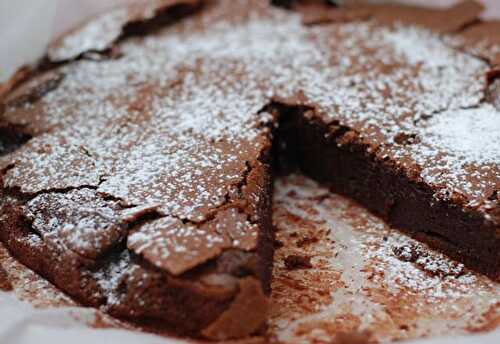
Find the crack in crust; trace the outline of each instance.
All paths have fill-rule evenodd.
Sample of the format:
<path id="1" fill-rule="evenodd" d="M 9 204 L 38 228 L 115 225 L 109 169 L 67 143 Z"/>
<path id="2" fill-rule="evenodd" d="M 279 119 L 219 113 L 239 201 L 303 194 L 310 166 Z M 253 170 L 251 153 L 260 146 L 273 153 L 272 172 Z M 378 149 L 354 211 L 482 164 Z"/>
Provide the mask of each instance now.
<path id="1" fill-rule="evenodd" d="M 201 6 L 201 0 L 155 0 L 148 3 L 134 5 L 127 7 L 120 7 L 97 16 L 84 23 L 79 27 L 65 34 L 51 44 L 48 51 L 48 60 L 52 63 L 60 63 L 77 59 L 89 53 L 105 54 L 108 50 L 113 58 L 113 46 L 123 40 L 135 36 L 145 35 L 174 22 L 181 18 L 191 14 Z"/>

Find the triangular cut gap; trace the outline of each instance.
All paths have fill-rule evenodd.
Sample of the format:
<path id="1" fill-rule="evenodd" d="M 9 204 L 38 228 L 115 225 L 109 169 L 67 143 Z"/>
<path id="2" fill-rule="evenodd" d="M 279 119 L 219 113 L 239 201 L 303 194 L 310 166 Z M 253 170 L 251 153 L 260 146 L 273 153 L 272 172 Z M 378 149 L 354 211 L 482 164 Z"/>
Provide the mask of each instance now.
<path id="1" fill-rule="evenodd" d="M 305 112 L 310 110 L 310 108 L 300 106 L 286 105 L 282 103 L 273 102 L 265 107 L 264 111 L 269 113 L 276 119 L 278 124 L 273 128 L 272 157 L 272 168 L 275 176 L 284 176 L 298 171 L 297 151 L 299 130 L 298 126 L 299 119 Z"/>
<path id="2" fill-rule="evenodd" d="M 272 131 L 272 167 L 274 176 L 285 176 L 294 173 L 301 173 L 305 174 L 309 177 L 321 182 L 328 182 L 327 178 L 321 178 L 318 180 L 314 173 L 308 173 L 309 169 L 305 164 L 303 153 L 306 148 L 304 145 L 309 145 L 313 144 L 310 137 L 311 133 L 306 129 L 312 126 L 323 128 L 331 144 L 351 130 L 348 126 L 341 125 L 339 121 L 335 120 L 328 124 L 323 122 L 317 114 L 314 106 L 302 105 L 293 105 L 278 101 L 272 101 L 261 111 L 269 113 L 275 118 L 276 123 Z"/>

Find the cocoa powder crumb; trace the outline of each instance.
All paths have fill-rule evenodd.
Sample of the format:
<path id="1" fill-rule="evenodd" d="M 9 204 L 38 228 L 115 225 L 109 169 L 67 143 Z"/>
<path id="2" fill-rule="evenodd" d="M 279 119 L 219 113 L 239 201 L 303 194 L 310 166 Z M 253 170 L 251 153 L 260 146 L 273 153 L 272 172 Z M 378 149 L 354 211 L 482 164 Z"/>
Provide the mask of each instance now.
<path id="1" fill-rule="evenodd" d="M 453 261 L 447 262 L 430 255 L 419 245 L 405 245 L 393 248 L 393 252 L 399 260 L 415 264 L 421 270 L 432 276 L 437 276 L 442 278 L 447 277 L 459 277 L 465 273 L 465 269 L 464 265 Z"/>
<path id="2" fill-rule="evenodd" d="M 275 249 L 279 249 L 283 247 L 284 247 L 284 243 L 281 241 L 277 239 L 275 239 L 273 243 Z"/>
<path id="3" fill-rule="evenodd" d="M 308 246 L 312 244 L 320 242 L 318 241 L 320 240 L 316 237 L 305 237 L 296 242 L 297 247 L 303 247 Z"/>
<path id="4" fill-rule="evenodd" d="M 354 333 L 356 332 L 350 333 L 346 333 L 342 332 L 337 334 L 333 343 L 346 344 L 368 344 L 375 343 L 373 342 L 371 333 L 367 331 L 363 331 L 365 332 Z"/>
<path id="5" fill-rule="evenodd" d="M 400 132 L 394 137 L 394 141 L 398 144 L 402 145 L 409 144 L 418 143 L 418 137 L 415 135 L 417 134 Z"/>
<path id="6" fill-rule="evenodd" d="M 4 270 L 2 266 L 0 266 L 0 290 L 3 291 L 12 291 L 13 289 L 13 287 L 10 282 L 8 276 L 7 272 Z"/>
<path id="7" fill-rule="evenodd" d="M 312 268 L 312 265 L 310 261 L 311 258 L 307 256 L 295 255 L 289 255 L 284 259 L 285 267 L 289 270 L 308 269 Z"/>

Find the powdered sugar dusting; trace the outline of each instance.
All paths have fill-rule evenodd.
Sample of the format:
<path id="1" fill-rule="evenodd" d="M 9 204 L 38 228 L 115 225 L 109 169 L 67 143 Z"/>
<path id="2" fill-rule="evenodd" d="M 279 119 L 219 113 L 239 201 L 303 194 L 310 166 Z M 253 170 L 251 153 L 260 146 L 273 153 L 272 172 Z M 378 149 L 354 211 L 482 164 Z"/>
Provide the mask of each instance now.
<path id="1" fill-rule="evenodd" d="M 125 249 L 118 257 L 112 257 L 113 260 L 102 269 L 93 273 L 93 276 L 97 281 L 103 295 L 107 296 L 106 305 L 110 306 L 115 305 L 120 303 L 120 298 L 122 293 L 119 292 L 119 286 L 122 279 L 131 274 L 134 269 L 131 263 L 130 253 Z"/>
<path id="2" fill-rule="evenodd" d="M 444 335 L 451 336 L 474 333 L 498 327 L 500 286 L 483 276 L 465 270 L 457 274 L 430 274 L 410 259 L 402 259 L 394 252 L 396 248 L 416 247 L 429 258 L 427 266 L 437 266 L 451 271 L 459 265 L 390 228 L 363 208 L 340 196 L 329 193 L 327 189 L 304 177 L 293 176 L 277 180 L 275 191 L 274 221 L 279 240 L 285 245 L 276 252 L 269 334 L 278 338 L 284 343 L 328 342 L 340 332 L 371 332 L 362 335 L 382 342 Z M 73 315 L 86 318 L 88 308 L 79 307 L 60 291 L 11 257 L 6 249 L 0 244 L 0 265 L 4 267 L 14 287 L 14 295 L 39 307 L 71 307 Z M 147 277 L 133 261 L 127 251 L 111 258 L 110 263 L 92 274 L 106 298 L 107 308 L 130 302 L 141 304 L 144 294 L 135 293 L 132 299 L 124 299 L 123 287 L 148 282 Z M 291 253 L 311 256 L 312 269 L 291 271 L 284 268 L 283 259 Z M 130 327 L 113 319 L 108 325 L 118 328 Z M 348 258 L 357 257 L 354 265 Z M 60 321 L 65 324 L 66 312 Z M 407 257 L 414 255 L 409 248 Z"/>
<path id="3" fill-rule="evenodd" d="M 127 236 L 128 225 L 140 216 L 151 211 L 156 210 L 156 206 L 148 206 L 122 209 L 118 202 L 104 200 L 94 189 L 83 188 L 65 192 L 53 192 L 39 195 L 27 203 L 25 207 L 26 216 L 31 222 L 31 226 L 35 232 L 39 234 L 44 241 L 50 245 L 58 247 L 63 251 L 69 250 L 88 259 L 98 259 L 121 241 Z"/>
<path id="4" fill-rule="evenodd" d="M 431 141 L 443 151 L 448 152 L 456 156 L 466 163 L 488 164 L 497 164 L 500 160 L 500 134 L 500 111 L 496 110 L 492 105 L 484 105 L 476 109 L 449 111 L 433 118 L 428 122 L 423 130 L 423 138 L 424 142 Z"/>
<path id="5" fill-rule="evenodd" d="M 152 223 L 142 226 L 140 231 L 136 232 L 129 236 L 128 241 L 128 247 L 140 255 L 144 255 L 146 259 L 176 275 L 188 270 L 202 262 L 219 255 L 223 248 L 229 245 L 223 238 L 215 233 L 211 233 L 203 229 L 188 225 L 183 225 L 180 221 L 169 218 L 162 218 Z"/>
<path id="6" fill-rule="evenodd" d="M 500 161 L 500 152 L 497 148 L 500 144 L 500 113 L 493 105 L 483 104 L 477 108 L 449 110 L 432 117 L 413 132 L 418 139 L 418 143 L 407 145 L 395 152 L 395 157 L 410 156 L 422 169 L 420 175 L 426 182 L 436 186 L 440 189 L 437 196 L 439 198 L 454 192 L 460 194 L 470 206 L 477 206 L 483 203 L 488 203 L 487 197 L 500 187 L 500 171 L 498 162 Z"/>
<path id="7" fill-rule="evenodd" d="M 123 235 L 124 228 L 116 226 L 118 211 L 116 204 L 106 202 L 96 197 L 94 190 L 82 189 L 63 194 L 51 193 L 38 196 L 26 204 L 26 215 L 32 222 L 32 228 L 41 235 L 44 240 L 55 243 L 61 241 L 72 249 L 84 256 L 98 254 L 116 241 L 116 237 Z"/>
<path id="8" fill-rule="evenodd" d="M 248 3 L 234 2 L 228 7 L 211 9 L 202 17 L 144 39 L 132 39 L 119 46 L 124 56 L 116 60 L 77 62 L 61 69 L 66 76 L 59 87 L 43 98 L 44 110 L 41 120 L 49 127 L 58 126 L 57 133 L 69 142 L 85 147 L 94 167 L 71 166 L 83 175 L 92 171 L 104 179 L 98 190 L 134 205 L 160 203 L 163 213 L 196 221 L 203 220 L 207 212 L 223 203 L 225 198 L 241 180 L 245 162 L 256 158 L 265 143 L 267 129 L 261 125 L 270 119 L 256 114 L 275 96 L 286 98 L 302 92 L 310 103 L 318 107 L 328 121 L 335 119 L 364 132 L 367 139 L 380 139 L 380 134 L 388 141 L 402 128 L 412 130 L 415 121 L 443 110 L 476 106 L 484 96 L 484 81 L 481 76 L 487 66 L 481 61 L 452 50 L 431 33 L 422 29 L 401 27 L 393 29 L 378 27 L 370 23 L 353 23 L 320 27 L 303 27 L 298 16 L 261 4 L 248 13 Z M 23 179 L 6 176 L 7 186 L 21 185 L 27 192 L 45 188 L 48 184 L 69 179 L 61 172 L 51 170 L 45 180 L 28 184 Z M 53 164 L 62 158 L 30 153 L 20 153 L 19 160 L 40 161 L 41 167 Z M 244 7 L 247 11 L 245 17 L 224 17 Z M 26 175 L 18 164 L 8 173 Z M 68 181 L 68 185 L 83 184 L 96 185 L 94 179 L 77 183 Z M 464 173 L 459 167 L 454 174 Z"/>
<path id="9" fill-rule="evenodd" d="M 90 156 L 83 145 L 77 143 L 73 144 L 67 141 L 64 136 L 43 135 L 30 140 L 13 158 L 10 162 L 15 164 L 16 168 L 8 171 L 4 178 L 4 183 L 6 187 L 13 187 L 19 185 L 22 192 L 31 193 L 35 193 L 44 189 L 63 189 L 72 187 L 87 186 L 95 186 L 99 183 L 100 175 L 103 171 L 93 158 Z M 60 178 L 53 178 L 50 176 L 57 176 Z"/>
<path id="10" fill-rule="evenodd" d="M 237 210 L 233 208 L 219 213 L 214 221 L 209 222 L 200 227 L 190 224 L 185 224 L 177 219 L 165 217 L 147 223 L 133 231 L 128 237 L 127 244 L 128 248 L 160 268 L 167 270 L 174 275 L 178 275 L 190 269 L 219 255 L 224 249 L 232 247 L 247 250 L 255 250 L 257 237 L 257 227 L 248 222 L 245 215 L 239 214 Z"/>
<path id="11" fill-rule="evenodd" d="M 110 12 L 99 16 L 90 21 L 74 32 L 64 37 L 57 45 L 53 45 L 49 51 L 50 58 L 55 61 L 59 61 L 76 57 L 82 53 L 88 51 L 100 51 L 106 49 L 111 42 L 120 34 L 122 25 L 128 20 L 128 12 L 126 8 L 118 8 Z M 121 23 L 121 25 L 116 25 L 117 23 Z"/>
<path id="12" fill-rule="evenodd" d="M 186 246 L 176 241 L 185 235 L 199 239 L 193 252 L 209 260 L 225 245 L 207 239 L 214 230 L 199 232 L 198 224 L 208 220 L 215 210 L 232 201 L 245 179 L 249 163 L 258 159 L 270 142 L 270 115 L 258 113 L 274 99 L 291 99 L 295 96 L 318 110 L 317 115 L 326 122 L 337 121 L 358 131 L 364 140 L 390 158 L 405 158 L 409 166 L 417 164 L 425 181 L 467 194 L 470 204 L 484 202 L 498 182 L 498 153 L 496 149 L 481 147 L 484 138 L 497 144 L 500 131 L 488 129 L 488 135 L 475 139 L 463 138 L 465 125 L 455 125 L 446 133 L 440 133 L 456 117 L 474 125 L 474 133 L 496 124 L 496 114 L 489 105 L 480 105 L 485 97 L 486 80 L 483 76 L 488 67 L 483 61 L 451 49 L 433 34 L 423 29 L 408 27 L 385 28 L 371 22 L 362 22 L 305 27 L 298 15 L 274 8 L 261 0 L 251 4 L 241 1 L 224 1 L 201 14 L 150 36 L 132 38 L 118 44 L 122 57 L 97 60 L 82 59 L 58 68 L 64 76 L 59 85 L 34 103 L 12 104 L 4 116 L 15 123 L 16 118 L 30 118 L 44 134 L 36 137 L 9 158 L 10 168 L 3 179 L 4 186 L 33 194 L 55 189 L 90 187 L 103 196 L 120 200 L 120 206 L 154 206 L 162 226 L 150 225 L 133 236 L 130 245 L 141 254 L 151 253 L 150 259 L 174 272 L 170 259 L 155 259 Z M 416 133 L 422 139 L 411 145 L 394 145 L 394 137 L 401 132 Z M 190 222 L 193 228 L 182 225 L 173 230 L 164 230 L 169 220 Z M 256 228 L 239 219 L 242 231 L 256 232 Z M 433 164 L 438 155 L 440 165 Z M 193 263 L 192 258 L 181 270 Z M 468 166 L 461 160 L 466 155 Z"/>

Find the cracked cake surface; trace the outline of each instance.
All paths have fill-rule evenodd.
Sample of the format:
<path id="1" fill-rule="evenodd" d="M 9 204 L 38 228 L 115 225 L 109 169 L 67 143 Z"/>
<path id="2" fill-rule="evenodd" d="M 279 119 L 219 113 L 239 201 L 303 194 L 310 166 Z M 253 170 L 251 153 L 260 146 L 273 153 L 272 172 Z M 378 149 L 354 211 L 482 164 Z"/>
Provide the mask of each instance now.
<path id="1" fill-rule="evenodd" d="M 111 314 L 143 322 L 145 326 L 170 325 L 180 333 L 217 339 L 242 337 L 260 331 L 265 320 L 272 258 L 273 235 L 270 215 L 272 146 L 278 142 L 288 147 L 302 171 L 361 202 L 399 227 L 413 231 L 416 236 L 493 275 L 499 274 L 500 109 L 491 97 L 497 84 L 492 81 L 493 62 L 471 51 L 472 26 L 447 40 L 435 32 L 453 33 L 475 20 L 478 7 L 469 0 L 447 12 L 426 10 L 423 22 L 394 21 L 387 13 L 404 20 L 405 6 L 382 11 L 379 7 L 351 8 L 320 7 L 312 12 L 296 12 L 273 6 L 266 1 L 156 1 L 145 7 L 117 9 L 79 27 L 54 43 L 41 67 L 4 97 L 0 124 L 1 238 L 24 263 L 85 304 L 105 307 Z M 455 14 L 453 26 L 437 27 L 443 15 Z M 309 15 L 323 11 L 331 14 L 317 21 Z M 421 213 L 430 215 L 428 224 L 422 225 Z M 369 192 L 378 188 L 385 189 L 376 197 Z M 252 312 L 240 312 L 250 304 L 254 305 Z"/>

